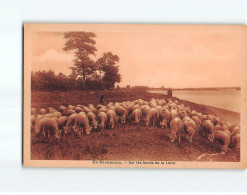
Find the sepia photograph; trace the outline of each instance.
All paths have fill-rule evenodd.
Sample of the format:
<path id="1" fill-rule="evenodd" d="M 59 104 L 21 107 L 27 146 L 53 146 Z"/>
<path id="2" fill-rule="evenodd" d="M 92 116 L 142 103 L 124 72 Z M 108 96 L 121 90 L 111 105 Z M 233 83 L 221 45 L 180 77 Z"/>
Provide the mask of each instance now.
<path id="1" fill-rule="evenodd" d="M 241 169 L 246 168 L 246 134 L 243 130 L 246 126 L 243 120 L 245 116 L 244 108 L 245 102 L 243 85 L 246 75 L 245 67 L 247 62 L 247 36 L 246 25 L 174 25 L 152 24 L 26 24 L 24 26 L 24 56 L 23 157 L 24 166 L 49 167 L 114 167 L 137 168 L 222 168 Z"/>

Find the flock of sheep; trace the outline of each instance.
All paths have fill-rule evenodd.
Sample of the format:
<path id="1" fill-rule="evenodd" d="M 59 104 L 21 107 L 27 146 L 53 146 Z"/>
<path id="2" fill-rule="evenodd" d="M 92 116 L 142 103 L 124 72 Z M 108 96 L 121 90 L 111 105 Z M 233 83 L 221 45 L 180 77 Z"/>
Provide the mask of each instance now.
<path id="1" fill-rule="evenodd" d="M 45 137 L 53 136 L 60 139 L 61 134 L 64 135 L 69 133 L 73 133 L 79 135 L 85 134 L 89 135 L 92 129 L 96 131 L 108 128 L 113 129 L 116 123 L 121 122 L 122 124 L 129 123 L 141 124 L 145 126 L 151 125 L 166 128 L 170 127 L 171 131 L 168 135 L 171 142 L 176 141 L 181 142 L 181 133 L 185 133 L 187 140 L 191 143 L 195 134 L 207 137 L 210 142 L 218 141 L 221 145 L 221 154 L 225 154 L 227 151 L 230 144 L 234 146 L 236 149 L 240 149 L 240 128 L 232 124 L 224 122 L 218 117 L 214 115 L 203 114 L 191 109 L 191 108 L 180 103 L 176 100 L 172 101 L 171 99 L 166 100 L 162 99 L 152 99 L 148 102 L 141 99 L 132 101 L 109 103 L 105 106 L 100 104 L 95 107 L 94 105 L 90 104 L 88 106 L 82 105 L 72 106 L 74 105 L 64 106 L 59 106 L 57 110 L 51 107 L 44 109 L 40 109 L 38 114 L 35 108 L 31 108 L 31 128 L 35 135 L 42 135 Z"/>

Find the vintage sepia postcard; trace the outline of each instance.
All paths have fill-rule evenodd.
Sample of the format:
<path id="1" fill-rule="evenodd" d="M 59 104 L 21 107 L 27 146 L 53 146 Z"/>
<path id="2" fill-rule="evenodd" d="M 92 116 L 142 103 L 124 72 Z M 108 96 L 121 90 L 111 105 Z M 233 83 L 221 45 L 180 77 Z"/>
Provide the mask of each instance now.
<path id="1" fill-rule="evenodd" d="M 23 156 L 23 166 L 34 167 L 107 167 L 140 168 L 215 168 L 242 169 L 246 168 L 246 108 L 247 56 L 247 28 L 243 25 L 179 25 L 135 24 L 24 24 L 24 57 Z"/>

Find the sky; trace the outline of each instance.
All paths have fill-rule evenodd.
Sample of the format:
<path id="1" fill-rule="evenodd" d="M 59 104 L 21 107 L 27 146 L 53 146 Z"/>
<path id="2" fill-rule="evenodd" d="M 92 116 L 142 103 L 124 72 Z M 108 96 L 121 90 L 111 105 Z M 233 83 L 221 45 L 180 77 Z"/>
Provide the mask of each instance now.
<path id="1" fill-rule="evenodd" d="M 95 59 L 101 57 L 104 52 L 111 52 L 119 56 L 119 69 L 122 76 L 121 87 L 129 84 L 132 86 L 169 87 L 176 88 L 199 87 L 229 87 L 240 86 L 242 82 L 242 68 L 246 62 L 246 30 L 243 26 L 219 25 L 204 26 L 196 25 L 147 25 L 141 24 L 137 25 L 91 24 L 77 25 L 47 24 L 45 25 L 38 25 L 31 37 L 32 67 L 32 71 L 45 70 L 53 70 L 57 73 L 61 72 L 68 76 L 72 71 L 68 68 L 73 66 L 74 53 L 62 51 L 66 40 L 63 37 L 63 33 L 69 31 L 80 31 L 93 32 L 97 35 L 96 40 L 97 55 L 92 57 Z"/>

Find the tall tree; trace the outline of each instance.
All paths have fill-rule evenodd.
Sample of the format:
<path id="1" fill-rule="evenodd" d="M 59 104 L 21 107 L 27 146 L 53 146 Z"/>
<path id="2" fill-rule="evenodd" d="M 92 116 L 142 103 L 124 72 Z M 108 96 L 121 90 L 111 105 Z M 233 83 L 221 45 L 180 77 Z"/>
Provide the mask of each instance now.
<path id="1" fill-rule="evenodd" d="M 89 56 L 94 55 L 97 50 L 95 46 L 96 42 L 95 40 L 96 36 L 94 33 L 90 32 L 85 32 L 81 31 L 79 32 L 65 32 L 64 35 L 64 39 L 66 39 L 64 50 L 65 51 L 74 51 L 75 57 L 73 63 L 74 61 L 74 67 L 72 67 L 72 70 L 77 76 L 82 77 L 83 87 L 85 88 L 86 76 L 92 74 L 95 69 L 93 60 Z"/>
<path id="2" fill-rule="evenodd" d="M 116 64 L 119 62 L 119 58 L 118 56 L 111 53 L 112 52 L 106 52 L 108 53 L 103 53 L 103 56 L 97 60 L 96 64 L 100 75 L 101 81 L 103 82 L 104 86 L 104 88 L 108 89 L 112 89 L 116 83 L 121 81 L 121 76 L 119 73 L 119 66 Z"/>

